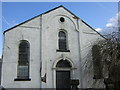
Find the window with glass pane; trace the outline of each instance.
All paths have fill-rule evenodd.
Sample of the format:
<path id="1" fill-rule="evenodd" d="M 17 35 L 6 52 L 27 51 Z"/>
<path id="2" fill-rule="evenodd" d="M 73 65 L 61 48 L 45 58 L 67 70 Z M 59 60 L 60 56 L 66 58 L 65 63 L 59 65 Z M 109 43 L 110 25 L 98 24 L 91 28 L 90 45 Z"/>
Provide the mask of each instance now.
<path id="1" fill-rule="evenodd" d="M 102 69 L 103 65 L 102 67 L 102 61 L 100 60 L 102 60 L 99 46 L 95 45 L 92 47 L 92 53 L 93 61 L 93 65 L 94 77 L 92 78 L 97 79 L 101 79 L 102 77 Z"/>
<path id="2" fill-rule="evenodd" d="M 68 67 L 70 67 L 68 68 L 72 67 L 71 63 L 67 60 L 62 60 L 64 59 L 60 60 L 57 64 L 56 67 L 63 67 L 61 68 L 65 67 L 63 68 Z"/>
<path id="3" fill-rule="evenodd" d="M 19 48 L 19 55 L 18 68 L 18 78 L 23 79 L 29 78 L 29 45 L 28 41 L 24 40 L 23 39 L 20 43 Z"/>
<path id="4" fill-rule="evenodd" d="M 64 31 L 60 31 L 59 34 L 59 50 L 67 50 L 67 46 L 66 43 L 67 45 L 66 38 L 66 33 Z"/>
<path id="5" fill-rule="evenodd" d="M 25 66 L 20 66 L 19 64 L 18 69 L 18 78 L 24 79 L 29 78 L 28 75 L 29 71 L 28 73 L 28 66 L 27 65 Z"/>

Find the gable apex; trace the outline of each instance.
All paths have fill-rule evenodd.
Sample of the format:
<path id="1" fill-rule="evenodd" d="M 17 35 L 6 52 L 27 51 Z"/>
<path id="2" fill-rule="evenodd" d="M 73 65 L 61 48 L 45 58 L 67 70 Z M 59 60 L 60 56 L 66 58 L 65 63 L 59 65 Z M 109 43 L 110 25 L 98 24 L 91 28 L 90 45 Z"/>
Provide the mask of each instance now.
<path id="1" fill-rule="evenodd" d="M 62 8 L 66 10 L 68 12 L 74 16 L 76 17 L 74 18 L 78 18 L 81 19 L 73 13 L 62 5 L 59 6 L 48 11 L 41 14 L 46 14 L 57 9 Z"/>
<path id="2" fill-rule="evenodd" d="M 59 6 L 45 12 L 33 17 L 32 18 L 25 21 L 21 23 L 10 28 L 4 31 L 3 34 L 7 33 L 6 32 L 11 30 L 19 26 L 32 20 L 38 17 L 53 11 L 57 9 L 62 8 L 64 9 L 72 15 L 73 15 L 75 19 L 79 19 L 90 28 L 94 31 L 98 33 L 101 37 L 106 38 L 94 29 L 88 24 L 77 16 L 69 10 L 62 5 Z"/>
<path id="3" fill-rule="evenodd" d="M 4 31 L 3 34 L 7 33 L 6 32 L 11 30 L 16 27 L 28 22 L 29 21 L 30 21 L 42 15 L 46 14 L 55 10 L 59 8 L 63 8 L 64 9 L 74 16 L 76 17 L 74 18 L 80 18 L 78 17 L 66 8 L 62 5 L 59 6 L 45 12 L 33 17 L 32 18 L 25 21 L 10 28 Z"/>

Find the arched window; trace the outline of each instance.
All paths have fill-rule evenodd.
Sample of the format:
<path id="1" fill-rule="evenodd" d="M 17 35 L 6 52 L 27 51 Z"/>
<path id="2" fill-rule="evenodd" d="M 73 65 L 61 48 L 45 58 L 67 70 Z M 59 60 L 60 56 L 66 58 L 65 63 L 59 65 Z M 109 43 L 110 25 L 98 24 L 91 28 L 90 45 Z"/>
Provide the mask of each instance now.
<path id="1" fill-rule="evenodd" d="M 21 40 L 19 46 L 19 54 L 18 67 L 18 71 L 17 78 L 21 79 L 25 79 L 29 78 L 29 63 L 30 51 L 30 47 L 29 42 L 25 40 Z"/>
<path id="2" fill-rule="evenodd" d="M 66 33 L 64 31 L 60 31 L 58 37 L 59 35 L 59 50 L 67 50 L 67 42 Z"/>
<path id="3" fill-rule="evenodd" d="M 57 63 L 56 67 L 62 68 L 65 67 L 63 68 L 68 68 L 72 67 L 71 63 L 67 60 L 61 60 Z"/>

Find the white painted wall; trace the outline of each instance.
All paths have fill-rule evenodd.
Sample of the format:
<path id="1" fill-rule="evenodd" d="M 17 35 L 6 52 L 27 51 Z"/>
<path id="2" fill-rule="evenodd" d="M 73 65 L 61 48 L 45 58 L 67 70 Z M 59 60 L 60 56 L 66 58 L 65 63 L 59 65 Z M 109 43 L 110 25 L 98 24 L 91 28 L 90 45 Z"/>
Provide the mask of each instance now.
<path id="1" fill-rule="evenodd" d="M 6 32 L 4 38 L 5 38 L 4 43 L 3 61 L 2 72 L 2 80 L 1 84 L 6 88 L 55 88 L 56 86 L 56 73 L 55 66 L 57 62 L 63 58 L 62 56 L 64 56 L 64 58 L 69 60 L 72 64 L 74 69 L 71 72 L 71 79 L 79 79 L 80 83 L 79 88 L 90 88 L 94 87 L 93 73 L 92 68 L 92 64 L 89 69 L 85 67 L 89 66 L 92 61 L 92 58 L 86 58 L 92 45 L 94 41 L 101 37 L 89 27 L 87 26 L 79 19 L 74 18 L 75 16 L 70 13 L 63 8 L 61 7 L 57 9 L 46 14 L 44 14 L 21 25 L 12 29 L 12 30 Z M 28 40 L 30 44 L 30 75 L 31 81 L 14 81 L 15 78 L 17 78 L 17 73 L 18 53 L 18 47 L 20 40 Z M 68 47 L 70 51 L 71 52 L 55 52 L 58 48 L 58 32 L 61 30 L 59 29 L 63 29 L 67 31 L 68 35 Z M 42 76 L 43 77 L 46 73 L 46 83 L 42 82 L 41 83 L 40 76 Z M 64 17 L 66 22 L 62 23 L 59 21 L 60 17 Z M 101 83 L 96 85 L 96 86 L 103 87 Z M 40 74 L 40 71 L 40 67 L 42 67 L 42 70 Z M 42 64 L 40 64 L 40 61 L 42 61 Z M 85 62 L 89 62 L 86 65 Z"/>
<path id="2" fill-rule="evenodd" d="M 40 21 L 39 23 L 40 18 L 38 18 L 40 17 L 36 18 L 29 24 L 31 25 L 27 25 L 27 23 L 23 25 L 17 27 L 12 30 L 9 31 L 5 33 L 4 39 L 5 37 L 4 44 L 3 61 L 2 70 L 2 80 L 1 84 L 6 88 L 33 88 L 40 87 L 40 57 L 39 53 L 40 55 Z M 20 40 L 27 40 L 30 44 L 30 75 L 31 81 L 14 81 L 15 78 L 17 78 L 17 72 L 18 56 L 18 51 Z M 36 22 L 36 26 L 34 26 L 34 22 Z M 31 26 L 33 27 L 35 28 L 31 28 Z"/>

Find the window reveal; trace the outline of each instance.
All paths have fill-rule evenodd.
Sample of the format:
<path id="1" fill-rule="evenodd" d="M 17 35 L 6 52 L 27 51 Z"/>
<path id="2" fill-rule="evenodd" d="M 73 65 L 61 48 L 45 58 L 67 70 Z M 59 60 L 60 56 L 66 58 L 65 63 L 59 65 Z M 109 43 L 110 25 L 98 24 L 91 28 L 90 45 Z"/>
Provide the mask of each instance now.
<path id="1" fill-rule="evenodd" d="M 67 42 L 66 37 L 66 33 L 64 31 L 60 31 L 59 34 L 59 50 L 67 50 L 67 43 L 66 40 Z"/>
<path id="2" fill-rule="evenodd" d="M 21 79 L 25 79 L 29 78 L 29 63 L 30 49 L 29 51 L 30 47 L 28 41 L 24 40 L 22 40 L 19 45 L 19 56 L 18 65 L 18 69 L 17 78 Z"/>

